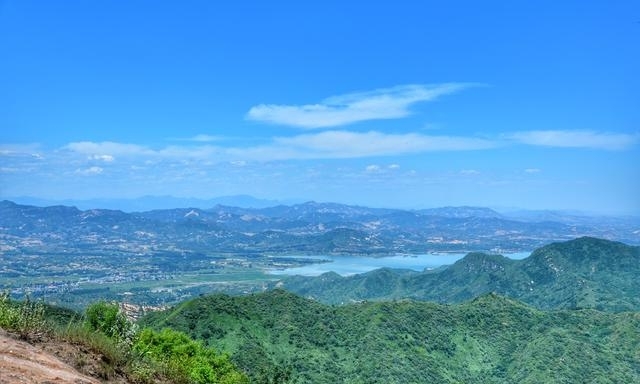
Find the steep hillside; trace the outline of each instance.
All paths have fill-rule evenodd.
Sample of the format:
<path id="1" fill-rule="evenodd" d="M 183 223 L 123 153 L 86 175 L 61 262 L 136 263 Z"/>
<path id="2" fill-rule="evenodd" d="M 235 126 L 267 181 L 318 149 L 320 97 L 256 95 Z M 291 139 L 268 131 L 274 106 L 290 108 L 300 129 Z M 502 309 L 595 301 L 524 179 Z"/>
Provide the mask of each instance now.
<path id="1" fill-rule="evenodd" d="M 170 327 L 187 333 L 231 353 L 232 359 L 258 382 L 267 382 L 275 376 L 289 378 L 291 382 L 344 383 L 500 383 L 581 382 L 587 376 L 592 383 L 638 382 L 640 378 L 640 338 L 637 332 L 640 326 L 640 316 L 636 313 L 611 314 L 588 310 L 576 311 L 541 311 L 506 298 L 491 294 L 454 306 L 412 301 L 374 302 L 333 307 L 299 297 L 281 290 L 275 290 L 262 294 L 240 297 L 217 295 L 195 299 L 166 312 L 152 314 L 143 322 L 157 328 Z"/>
<path id="2" fill-rule="evenodd" d="M 542 247 L 523 260 L 511 260 L 499 255 L 471 253 L 451 266 L 434 271 L 415 273 L 383 269 L 348 277 L 341 277 L 335 274 L 325 274 L 314 278 L 293 277 L 280 282 L 279 286 L 306 297 L 312 297 L 326 303 L 346 303 L 356 300 L 370 300 L 407 298 L 448 303 L 460 302 L 490 292 L 518 299 L 542 309 L 557 308 L 591 308 L 610 311 L 640 310 L 640 247 L 599 239 L 585 237 Z"/>

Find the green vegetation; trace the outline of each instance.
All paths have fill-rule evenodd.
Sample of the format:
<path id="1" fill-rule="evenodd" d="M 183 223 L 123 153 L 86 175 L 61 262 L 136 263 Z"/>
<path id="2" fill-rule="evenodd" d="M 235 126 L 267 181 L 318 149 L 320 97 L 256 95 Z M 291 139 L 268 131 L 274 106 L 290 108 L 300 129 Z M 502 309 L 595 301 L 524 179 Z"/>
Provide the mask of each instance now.
<path id="1" fill-rule="evenodd" d="M 234 383 L 249 383 L 248 378 L 237 370 L 230 362 L 228 356 L 218 354 L 210 348 L 206 348 L 199 342 L 193 340 L 184 333 L 168 329 L 157 332 L 150 329 L 144 329 L 139 335 L 133 347 L 135 353 L 160 364 L 174 381 L 200 384 L 213 383 L 229 384 Z"/>
<path id="2" fill-rule="evenodd" d="M 32 341 L 39 341 L 45 338 L 83 346 L 87 350 L 102 356 L 101 370 L 98 374 L 100 379 L 109 379 L 119 371 L 130 383 L 164 383 L 195 384 L 218 383 L 224 384 L 241 383 L 249 383 L 248 378 L 233 365 L 227 355 L 217 353 L 213 348 L 204 346 L 201 342 L 195 341 L 182 332 L 167 329 L 159 332 L 147 328 L 138 331 L 137 326 L 128 320 L 117 304 L 101 302 L 90 305 L 82 317 L 73 312 L 48 306 L 41 301 L 25 300 L 21 302 L 13 302 L 6 293 L 0 296 L 0 328 L 16 333 L 22 338 Z M 85 358 L 80 356 L 75 365 L 86 364 Z"/>
<path id="3" fill-rule="evenodd" d="M 2 328 L 17 333 L 23 339 L 36 339 L 41 337 L 48 329 L 45 319 L 45 306 L 43 302 L 39 301 L 33 301 L 28 297 L 20 304 L 13 302 L 9 297 L 8 293 L 2 293 L 0 296 L 0 328 Z"/>
<path id="4" fill-rule="evenodd" d="M 133 336 L 135 336 L 135 330 L 133 325 L 127 318 L 117 305 L 111 304 L 101 301 L 88 307 L 85 314 L 85 322 L 86 326 L 95 331 L 101 332 L 108 337 L 113 339 L 118 342 L 130 343 Z"/>
<path id="5" fill-rule="evenodd" d="M 459 303 L 492 292 L 519 300 L 541 309 L 595 309 L 615 312 L 640 310 L 640 285 L 637 280 L 640 275 L 640 247 L 594 238 L 585 237 L 574 240 L 547 245 L 534 251 L 528 258 L 521 260 L 512 260 L 499 255 L 471 253 L 451 266 L 420 273 L 382 269 L 359 275 L 344 277 L 331 273 L 314 278 L 296 276 L 285 280 L 282 287 L 301 296 L 310 297 L 329 304 L 349 303 L 354 300 L 389 300 L 406 298 L 445 303 Z"/>
<path id="6" fill-rule="evenodd" d="M 328 203 L 312 203 L 257 209 L 218 206 L 207 210 L 185 208 L 132 213 L 95 209 L 84 211 L 65 206 L 37 207 L 0 201 L 0 290 L 11 290 L 12 298 L 46 297 L 48 303 L 80 310 L 99 300 L 115 301 L 156 308 L 175 304 L 198 295 L 219 292 L 242 294 L 261 291 L 263 285 L 276 284 L 280 277 L 265 273 L 271 270 L 303 266 L 320 260 L 293 256 L 359 256 L 419 255 L 435 252 L 464 253 L 483 250 L 528 251 L 553 241 L 573 238 L 578 233 L 640 244 L 639 223 L 637 218 L 601 218 L 552 215 L 554 221 L 512 220 L 486 208 L 454 207 L 416 211 L 377 209 Z M 346 288 L 341 296 L 328 290 L 311 294 L 321 300 L 350 301 L 346 293 L 355 292 L 363 299 L 407 297 L 400 283 L 388 296 L 378 296 L 375 290 L 356 291 Z M 430 295 L 430 287 L 412 298 L 446 302 L 451 297 Z M 592 301 L 590 290 L 576 296 L 578 306 Z M 304 297 L 308 295 L 292 283 L 291 289 Z M 462 293 L 462 300 L 474 297 L 473 293 Z M 385 286 L 391 288 L 396 282 L 390 281 Z"/>
<path id="7" fill-rule="evenodd" d="M 89 305 L 83 315 L 49 306 L 38 300 L 12 301 L 7 294 L 0 296 L 0 327 L 31 341 L 52 339 L 77 345 L 100 356 L 101 380 L 119 375 L 134 383 L 452 383 L 578 383 L 640 383 L 640 268 L 640 248 L 594 238 L 582 238 L 537 249 L 529 258 L 515 262 L 498 255 L 472 253 L 452 266 L 422 273 L 386 269 L 347 278 L 329 273 L 314 279 L 292 278 L 283 286 L 317 298 L 333 298 L 333 302 L 354 303 L 332 306 L 279 289 L 245 296 L 211 295 L 180 303 L 169 310 L 151 313 L 136 323 L 129 321 L 118 305 L 102 300 Z"/>
<path id="8" fill-rule="evenodd" d="M 592 383 L 640 382 L 640 313 L 608 313 L 591 310 L 542 311 L 501 296 L 489 294 L 458 305 L 446 305 L 414 301 L 372 302 L 332 307 L 279 290 L 260 294 L 241 297 L 221 295 L 206 296 L 186 302 L 168 311 L 149 315 L 143 323 L 158 330 L 170 327 L 229 352 L 233 361 L 251 376 L 253 382 L 272 382 L 315 383 L 423 383 L 428 382 L 451 383 L 498 383 L 513 382 L 528 383 L 551 382 L 565 383 L 582 382 L 587 376 Z"/>

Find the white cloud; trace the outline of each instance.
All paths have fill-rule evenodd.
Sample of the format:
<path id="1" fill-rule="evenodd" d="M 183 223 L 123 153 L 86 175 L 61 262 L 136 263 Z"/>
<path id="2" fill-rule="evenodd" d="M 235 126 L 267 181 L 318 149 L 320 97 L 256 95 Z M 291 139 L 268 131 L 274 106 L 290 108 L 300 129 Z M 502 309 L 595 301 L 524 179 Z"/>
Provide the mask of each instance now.
<path id="1" fill-rule="evenodd" d="M 86 141 L 82 142 L 73 142 L 66 145 L 63 149 L 82 154 L 93 156 L 106 153 L 113 154 L 109 156 L 128 156 L 149 155 L 154 153 L 154 151 L 146 147 L 134 144 L 130 144 L 113 142 L 91 142 Z"/>
<path id="2" fill-rule="evenodd" d="M 99 175 L 99 174 L 103 173 L 103 168 L 97 166 L 93 166 L 85 169 L 78 169 L 74 172 L 77 174 L 85 176 Z"/>
<path id="3" fill-rule="evenodd" d="M 25 170 L 20 168 L 10 167 L 0 167 L 0 173 L 17 173 L 24 172 Z"/>
<path id="4" fill-rule="evenodd" d="M 226 148 L 223 155 L 236 159 L 263 161 L 300 159 L 326 159 L 359 158 L 378 156 L 385 156 L 438 151 L 455 151 L 478 150 L 493 148 L 499 145 L 492 141 L 476 138 L 449 136 L 430 136 L 413 133 L 403 134 L 389 134 L 373 131 L 364 133 L 345 131 L 326 131 L 319 133 L 275 138 L 269 143 L 258 146 L 242 148 Z"/>
<path id="5" fill-rule="evenodd" d="M 365 167 L 365 171 L 368 173 L 377 173 L 381 171 L 381 167 L 379 165 L 373 164 Z"/>
<path id="6" fill-rule="evenodd" d="M 290 137 L 274 139 L 274 144 L 290 152 L 293 151 L 298 153 L 304 158 L 349 158 L 373 156 L 383 156 L 436 151 L 453 151 L 486 149 L 496 147 L 495 143 L 485 139 L 449 136 L 430 136 L 413 133 L 403 134 L 389 134 L 373 131 L 364 133 L 344 131 L 327 131 L 316 134 L 307 134 Z"/>
<path id="7" fill-rule="evenodd" d="M 210 145 L 199 145 L 197 146 L 169 146 L 161 149 L 154 152 L 154 155 L 162 158 L 179 159 L 183 159 L 187 158 L 192 159 L 210 159 L 221 153 L 221 148 Z"/>
<path id="8" fill-rule="evenodd" d="M 211 135 L 205 134 L 199 134 L 192 137 L 186 138 L 177 138 L 172 140 L 181 141 L 203 142 L 210 142 L 219 141 L 223 139 L 222 137 L 218 136 Z"/>
<path id="9" fill-rule="evenodd" d="M 33 144 L 0 144 L 0 156 L 15 157 L 24 157 L 22 156 L 31 157 L 37 159 L 42 159 L 42 155 L 38 151 L 40 150 L 40 146 L 37 144 L 31 143 Z"/>
<path id="10" fill-rule="evenodd" d="M 584 148 L 614 150 L 622 150 L 636 145 L 640 140 L 640 134 L 628 134 L 590 131 L 586 130 L 536 130 L 534 131 L 528 131 L 518 132 L 508 135 L 507 138 L 523 144 L 539 146 L 575 148 Z"/>
<path id="11" fill-rule="evenodd" d="M 244 146 L 229 146 L 202 144 L 194 142 L 153 148 L 135 144 L 111 142 L 74 142 L 56 150 L 45 150 L 28 147 L 0 146 L 3 174 L 15 174 L 14 169 L 36 168 L 40 172 L 46 173 L 53 169 L 62 170 L 65 174 L 86 176 L 103 174 L 106 170 L 101 167 L 109 166 L 109 174 L 117 174 L 118 170 L 131 173 L 143 167 L 150 171 L 163 173 L 171 169 L 211 170 L 216 164 L 225 164 L 236 169 L 251 169 L 255 162 L 266 162 L 294 160 L 363 158 L 371 158 L 435 152 L 485 150 L 518 143 L 536 146 L 567 146 L 606 149 L 625 149 L 637 143 L 640 136 L 629 134 L 597 133 L 586 131 L 532 131 L 507 134 L 492 139 L 464 136 L 431 135 L 423 133 L 386 133 L 377 131 L 361 132 L 342 130 L 329 130 L 273 138 L 260 145 Z M 376 159 L 377 164 L 372 164 L 364 170 L 368 172 L 389 173 L 401 167 L 391 162 L 379 165 L 382 160 Z M 458 174 L 469 176 L 476 175 L 480 173 L 473 169 L 462 169 Z M 532 175 L 541 171 L 533 166 L 520 172 Z"/>
<path id="12" fill-rule="evenodd" d="M 114 161 L 115 159 L 113 156 L 109 155 L 93 155 L 88 157 L 91 160 L 96 160 L 105 162 L 109 163 Z"/>
<path id="13" fill-rule="evenodd" d="M 145 146 L 134 144 L 111 142 L 71 142 L 61 149 L 77 153 L 87 155 L 90 160 L 101 160 L 107 162 L 113 161 L 115 157 L 138 158 L 154 159 L 183 159 L 187 158 L 194 159 L 210 159 L 221 153 L 221 148 L 209 145 L 173 145 L 164 147 L 156 150 Z M 104 153 L 109 153 L 109 155 L 104 155 Z"/>
<path id="14" fill-rule="evenodd" d="M 257 121 L 291 126 L 308 129 L 334 127 L 362 121 L 401 118 L 410 115 L 409 107 L 418 102 L 432 101 L 443 95 L 450 94 L 468 88 L 472 84 L 456 83 L 447 83 L 435 85 L 405 85 L 365 92 L 354 93 L 330 97 L 317 104 L 299 105 L 285 105 L 263 104 L 252 107 L 246 115 L 247 119 Z"/>

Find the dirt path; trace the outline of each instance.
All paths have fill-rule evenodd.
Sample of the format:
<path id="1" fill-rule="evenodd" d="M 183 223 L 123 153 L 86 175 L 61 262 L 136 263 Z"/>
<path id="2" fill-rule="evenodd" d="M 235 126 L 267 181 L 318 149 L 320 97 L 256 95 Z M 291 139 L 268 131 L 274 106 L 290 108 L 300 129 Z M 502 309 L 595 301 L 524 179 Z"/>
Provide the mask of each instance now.
<path id="1" fill-rule="evenodd" d="M 17 340 L 3 333 L 0 333 L 0 384 L 24 384 L 22 383 L 55 384 L 69 383 L 76 384 L 100 384 L 100 381 L 81 374 L 69 365 L 64 363 L 54 356 L 37 347 L 22 341 Z"/>

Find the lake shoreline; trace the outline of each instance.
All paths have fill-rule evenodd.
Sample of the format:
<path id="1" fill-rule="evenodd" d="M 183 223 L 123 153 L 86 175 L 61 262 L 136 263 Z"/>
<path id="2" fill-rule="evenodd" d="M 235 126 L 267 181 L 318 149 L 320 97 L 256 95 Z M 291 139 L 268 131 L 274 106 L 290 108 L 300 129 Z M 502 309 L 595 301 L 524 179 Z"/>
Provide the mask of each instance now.
<path id="1" fill-rule="evenodd" d="M 344 276 L 364 273 L 381 268 L 404 269 L 413 270 L 418 272 L 433 269 L 452 264 L 466 256 L 469 253 L 445 253 L 440 252 L 425 254 L 405 254 L 382 257 L 343 255 L 307 255 L 273 256 L 290 258 L 300 260 L 318 260 L 307 265 L 277 269 L 266 269 L 264 274 L 280 276 L 294 275 L 309 276 L 317 276 L 329 272 L 334 272 Z M 517 252 L 501 255 L 511 259 L 522 259 L 528 257 L 532 252 Z"/>

